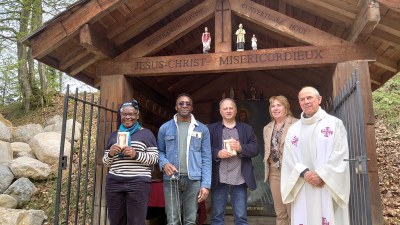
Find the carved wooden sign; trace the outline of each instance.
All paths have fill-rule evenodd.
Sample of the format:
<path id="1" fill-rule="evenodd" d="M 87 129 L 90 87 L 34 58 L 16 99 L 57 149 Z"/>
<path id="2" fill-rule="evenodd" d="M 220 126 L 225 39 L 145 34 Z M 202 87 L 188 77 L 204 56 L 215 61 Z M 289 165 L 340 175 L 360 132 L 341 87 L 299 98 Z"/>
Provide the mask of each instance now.
<path id="1" fill-rule="evenodd" d="M 101 61 L 98 65 L 98 75 L 113 75 L 120 74 L 136 76 L 180 75 L 185 74 L 227 72 L 274 69 L 283 68 L 321 66 L 325 65 L 354 60 L 374 60 L 374 54 L 365 45 L 340 45 L 336 46 L 310 46 L 254 50 L 239 52 L 184 55 L 149 57 L 146 57 L 114 61 L 110 60 Z"/>

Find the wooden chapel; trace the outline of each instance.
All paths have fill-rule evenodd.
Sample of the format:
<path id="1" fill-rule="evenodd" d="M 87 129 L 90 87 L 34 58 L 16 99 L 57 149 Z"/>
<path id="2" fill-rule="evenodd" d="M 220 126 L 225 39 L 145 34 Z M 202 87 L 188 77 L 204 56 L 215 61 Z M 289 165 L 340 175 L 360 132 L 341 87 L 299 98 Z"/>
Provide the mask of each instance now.
<path id="1" fill-rule="evenodd" d="M 400 4 L 393 0 L 179 0 L 79 0 L 25 39 L 24 43 L 31 47 L 34 58 L 100 90 L 101 99 L 121 104 L 125 99 L 136 98 L 143 108 L 141 112 L 144 125 L 156 133 L 159 126 L 173 116 L 176 96 L 183 92 L 192 95 L 194 102 L 194 114 L 198 120 L 208 124 L 216 119 L 215 104 L 224 96 L 232 96 L 243 105 L 264 102 L 272 95 L 285 95 L 290 101 L 293 113 L 298 116 L 300 111 L 297 99 L 298 92 L 302 86 L 314 86 L 322 93 L 324 109 L 332 109 L 333 102 L 351 78 L 354 71 L 358 70 L 363 107 L 363 120 L 367 162 L 368 192 L 372 224 L 383 224 L 378 174 L 374 128 L 374 118 L 371 93 L 400 71 Z M 235 32 L 241 23 L 246 31 L 244 51 L 236 51 L 236 39 Z M 211 34 L 212 41 L 209 53 L 203 53 L 201 37 L 206 26 Z M 250 40 L 254 33 L 257 38 L 257 49 L 253 51 Z M 268 108 L 256 116 L 268 118 Z M 253 96 L 249 90 L 255 91 Z"/>

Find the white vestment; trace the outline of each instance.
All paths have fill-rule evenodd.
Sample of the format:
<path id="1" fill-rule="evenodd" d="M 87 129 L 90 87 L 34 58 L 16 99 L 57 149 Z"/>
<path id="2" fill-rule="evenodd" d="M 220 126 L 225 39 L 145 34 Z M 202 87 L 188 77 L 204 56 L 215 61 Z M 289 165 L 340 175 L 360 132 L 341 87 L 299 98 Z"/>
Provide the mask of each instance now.
<path id="1" fill-rule="evenodd" d="M 301 114 L 301 119 L 291 126 L 285 139 L 281 175 L 281 187 L 282 199 L 285 204 L 290 203 L 292 208 L 291 215 L 292 225 L 349 225 L 349 219 L 348 206 L 350 191 L 350 181 L 349 166 L 348 162 L 343 160 L 348 159 L 349 153 L 347 139 L 347 133 L 341 120 L 328 114 L 320 108 L 312 118 L 305 118 Z M 314 187 L 305 181 L 299 174 L 307 168 L 320 176 L 324 183 L 323 187 Z"/>

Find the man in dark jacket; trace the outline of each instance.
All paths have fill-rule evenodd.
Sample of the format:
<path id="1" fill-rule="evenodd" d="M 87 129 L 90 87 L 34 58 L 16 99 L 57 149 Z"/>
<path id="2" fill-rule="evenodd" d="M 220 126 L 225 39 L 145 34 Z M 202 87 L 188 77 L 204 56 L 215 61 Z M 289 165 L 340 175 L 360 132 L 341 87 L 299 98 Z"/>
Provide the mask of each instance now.
<path id="1" fill-rule="evenodd" d="M 256 190 L 256 183 L 251 158 L 255 157 L 259 154 L 258 146 L 254 132 L 251 126 L 243 122 L 236 121 L 237 108 L 234 99 L 226 98 L 220 101 L 220 113 L 222 117 L 222 121 L 215 123 L 209 125 L 213 162 L 212 175 L 212 214 L 211 225 L 217 225 L 224 224 L 224 217 L 228 194 L 230 195 L 235 225 L 242 224 L 247 224 L 247 189 Z"/>

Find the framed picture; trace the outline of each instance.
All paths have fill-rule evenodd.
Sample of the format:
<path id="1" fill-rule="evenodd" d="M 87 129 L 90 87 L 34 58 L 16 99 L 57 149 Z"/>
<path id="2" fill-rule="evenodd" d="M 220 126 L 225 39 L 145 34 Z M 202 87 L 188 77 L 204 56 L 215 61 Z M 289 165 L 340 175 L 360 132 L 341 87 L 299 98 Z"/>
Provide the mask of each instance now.
<path id="1" fill-rule="evenodd" d="M 117 139 L 117 143 L 120 147 L 124 147 L 129 146 L 128 139 L 129 132 L 118 132 Z"/>
<path id="2" fill-rule="evenodd" d="M 233 156 L 237 155 L 237 152 L 231 149 L 230 144 L 230 143 L 232 139 L 227 139 L 229 140 L 225 140 L 223 141 L 224 145 L 224 148 L 228 151 L 233 155 L 235 155 Z"/>

